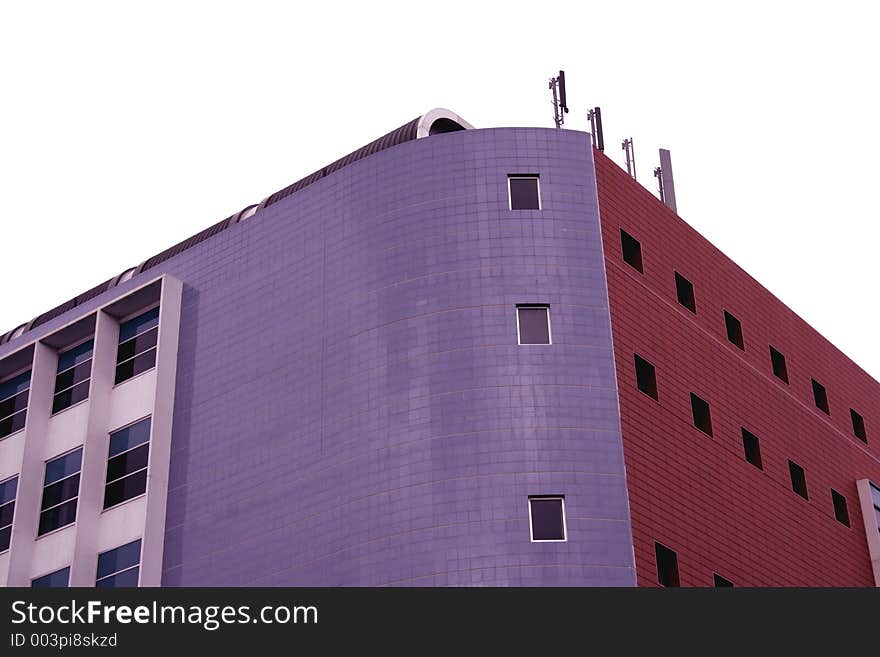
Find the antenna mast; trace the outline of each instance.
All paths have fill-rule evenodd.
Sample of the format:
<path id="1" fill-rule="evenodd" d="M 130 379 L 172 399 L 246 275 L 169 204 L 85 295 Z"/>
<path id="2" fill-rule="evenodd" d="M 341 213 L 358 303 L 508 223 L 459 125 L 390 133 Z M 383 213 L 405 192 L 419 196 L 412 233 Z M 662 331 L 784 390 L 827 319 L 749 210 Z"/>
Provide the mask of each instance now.
<path id="1" fill-rule="evenodd" d="M 623 141 L 621 145 L 626 154 L 626 164 L 629 175 L 635 180 L 637 179 L 636 174 L 635 162 L 632 137 Z"/>
<path id="2" fill-rule="evenodd" d="M 593 144 L 600 152 L 604 152 L 604 138 L 602 126 L 601 109 L 596 107 L 588 112 L 588 117 L 591 127 L 591 135 Z"/>
<path id="3" fill-rule="evenodd" d="M 552 102 L 554 110 L 554 121 L 557 129 L 563 128 L 564 120 L 564 114 L 570 112 L 567 103 L 565 81 L 565 75 L 562 69 L 557 77 L 551 77 L 549 81 L 549 88 L 552 92 Z"/>
<path id="4" fill-rule="evenodd" d="M 677 212 L 674 182 L 672 173 L 671 158 L 669 150 L 665 149 L 659 149 L 660 162 L 660 166 L 654 169 L 654 175 L 658 180 L 659 192 L 661 201 L 674 212 Z"/>

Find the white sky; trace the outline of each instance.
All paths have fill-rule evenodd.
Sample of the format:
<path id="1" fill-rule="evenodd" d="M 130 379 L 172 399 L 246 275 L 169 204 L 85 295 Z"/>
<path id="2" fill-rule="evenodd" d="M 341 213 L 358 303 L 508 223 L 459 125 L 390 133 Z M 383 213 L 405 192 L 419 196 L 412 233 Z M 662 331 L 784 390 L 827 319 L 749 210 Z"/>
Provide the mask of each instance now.
<path id="1" fill-rule="evenodd" d="M 607 154 L 622 164 L 621 139 L 633 137 L 640 181 L 654 192 L 658 146 L 672 150 L 679 214 L 875 377 L 880 379 L 880 316 L 874 258 L 880 228 L 875 187 L 880 131 L 878 9 L 870 2 L 736 2 L 722 8 L 711 2 L 438 2 L 434 3 L 172 2 L 129 3 L 81 1 L 0 3 L 0 281 L 0 334 L 304 176 L 435 106 L 448 107 L 478 127 L 553 125 L 547 81 L 560 67 L 566 71 L 569 107 L 567 128 L 587 130 L 586 110 L 602 106 Z"/>

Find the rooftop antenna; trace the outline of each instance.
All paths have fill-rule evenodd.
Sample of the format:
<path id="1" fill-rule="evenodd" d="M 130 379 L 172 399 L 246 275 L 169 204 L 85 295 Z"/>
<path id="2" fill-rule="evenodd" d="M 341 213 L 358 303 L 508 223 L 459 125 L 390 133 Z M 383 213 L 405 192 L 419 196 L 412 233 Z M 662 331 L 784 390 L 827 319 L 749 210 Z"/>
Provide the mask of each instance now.
<path id="1" fill-rule="evenodd" d="M 593 144 L 599 151 L 604 152 L 604 139 L 602 125 L 601 110 L 598 106 L 588 112 L 588 117 L 590 121 L 591 129 L 591 133 Z"/>
<path id="2" fill-rule="evenodd" d="M 549 83 L 549 88 L 552 92 L 553 96 L 554 119 L 556 128 L 562 128 L 564 121 L 564 113 L 568 113 L 569 109 L 567 105 L 565 81 L 565 75 L 563 70 L 560 70 L 558 76 L 550 78 Z"/>
<path id="3" fill-rule="evenodd" d="M 629 175 L 635 180 L 637 179 L 636 174 L 635 162 L 632 137 L 623 141 L 621 145 L 626 154 L 626 164 Z"/>
<path id="4" fill-rule="evenodd" d="M 666 149 L 659 149 L 660 165 L 654 169 L 654 175 L 658 180 L 659 192 L 661 201 L 674 212 L 677 214 L 677 208 L 675 196 L 674 182 L 672 172 L 670 151 Z"/>

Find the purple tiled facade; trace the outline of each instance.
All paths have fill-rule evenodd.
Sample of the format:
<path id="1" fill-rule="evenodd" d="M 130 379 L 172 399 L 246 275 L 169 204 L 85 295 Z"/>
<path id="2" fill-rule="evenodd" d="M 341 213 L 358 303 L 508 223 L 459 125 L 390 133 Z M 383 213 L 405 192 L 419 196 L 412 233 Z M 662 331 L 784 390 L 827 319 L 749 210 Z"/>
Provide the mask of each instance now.
<path id="1" fill-rule="evenodd" d="M 545 129 L 462 130 L 407 142 L 350 164 L 158 266 L 147 274 L 169 273 L 183 285 L 162 583 L 167 586 L 582 585 L 635 585 L 635 573 L 593 155 L 586 133 Z M 565 495 L 566 542 L 530 542 L 528 495 Z M 553 345 L 517 345 L 516 304 L 550 304 Z M 507 175 L 540 173 L 542 211 L 511 211 L 508 207 Z M 146 272 L 119 287 L 136 287 Z"/>

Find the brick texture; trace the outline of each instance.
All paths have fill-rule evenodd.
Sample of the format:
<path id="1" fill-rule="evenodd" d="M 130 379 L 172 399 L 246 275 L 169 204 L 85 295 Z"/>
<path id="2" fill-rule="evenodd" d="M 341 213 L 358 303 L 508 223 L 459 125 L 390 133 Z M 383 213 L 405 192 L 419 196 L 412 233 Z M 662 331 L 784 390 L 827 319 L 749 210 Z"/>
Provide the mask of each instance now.
<path id="1" fill-rule="evenodd" d="M 639 585 L 656 586 L 655 540 L 677 551 L 682 586 L 712 586 L 714 571 L 740 586 L 874 586 L 855 482 L 859 478 L 880 479 L 880 385 L 605 156 L 595 152 L 596 170 L 609 293 L 638 581 Z M 634 352 L 653 363 L 658 374 L 659 402 L 636 389 Z M 692 391 L 710 403 L 714 435 L 710 438 L 693 426 L 690 401 Z M 623 262 L 621 253 L 620 228 L 642 242 L 644 275 Z M 674 270 L 695 284 L 696 316 L 676 302 Z M 763 471 L 745 461 L 740 428 L 745 427 L 760 438 Z M 788 459 L 805 468 L 809 501 L 791 491 Z M 727 341 L 723 310 L 742 321 L 745 352 Z M 773 377 L 768 349 L 771 344 L 786 356 L 790 386 Z M 845 495 L 852 528 L 835 521 L 831 488 Z M 811 377 L 826 385 L 831 413 L 828 417 L 814 406 Z M 853 436 L 850 407 L 865 416 L 868 445 Z"/>

